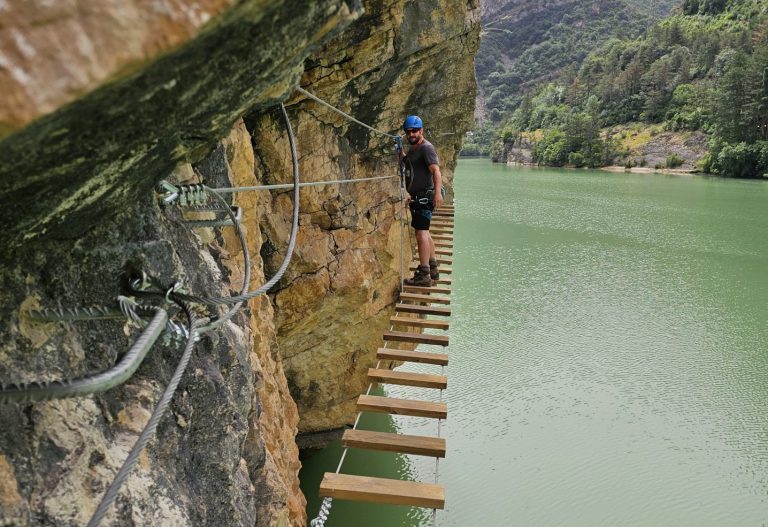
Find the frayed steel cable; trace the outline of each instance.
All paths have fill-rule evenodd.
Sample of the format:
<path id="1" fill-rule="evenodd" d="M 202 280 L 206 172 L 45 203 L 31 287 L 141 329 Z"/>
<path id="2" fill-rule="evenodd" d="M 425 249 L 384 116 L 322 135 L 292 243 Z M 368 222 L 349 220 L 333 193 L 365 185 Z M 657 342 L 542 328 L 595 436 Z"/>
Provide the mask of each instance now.
<path id="1" fill-rule="evenodd" d="M 27 403 L 53 399 L 85 395 L 108 390 L 125 382 L 134 374 L 153 345 L 165 329 L 168 318 L 167 311 L 156 307 L 155 315 L 140 336 L 129 350 L 115 366 L 103 372 L 78 379 L 27 383 L 12 385 L 6 387 L 0 386 L 0 403 Z"/>
<path id="2" fill-rule="evenodd" d="M 172 377 L 153 413 L 107 491 L 86 527 L 97 527 L 115 499 L 120 489 L 138 460 L 139 456 L 153 436 L 161 419 L 171 401 L 190 359 L 197 337 L 197 328 L 198 322 L 192 312 L 186 304 L 179 303 L 187 316 L 189 335 L 182 356 Z"/>

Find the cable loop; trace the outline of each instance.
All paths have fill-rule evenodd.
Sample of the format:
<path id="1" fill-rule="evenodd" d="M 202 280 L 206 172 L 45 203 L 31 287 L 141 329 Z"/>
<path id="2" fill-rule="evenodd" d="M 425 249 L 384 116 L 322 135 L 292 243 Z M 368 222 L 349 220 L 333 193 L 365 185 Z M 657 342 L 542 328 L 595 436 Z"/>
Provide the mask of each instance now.
<path id="1" fill-rule="evenodd" d="M 287 130 L 293 166 L 294 185 L 294 196 L 291 232 L 286 254 L 278 270 L 270 280 L 254 291 L 246 292 L 250 279 L 250 256 L 243 232 L 239 223 L 235 222 L 235 228 L 242 247 L 244 259 L 244 271 L 243 287 L 240 295 L 228 297 L 203 297 L 191 295 L 175 291 L 169 297 L 163 289 L 163 295 L 173 300 L 211 305 L 233 305 L 233 308 L 220 318 L 199 329 L 201 334 L 219 326 L 231 318 L 244 302 L 263 294 L 273 287 L 283 276 L 291 260 L 295 247 L 298 230 L 300 197 L 299 192 L 299 179 L 298 156 L 294 136 L 285 107 L 281 104 L 281 107 Z M 143 276 L 141 282 L 136 279 L 131 282 L 132 287 L 137 286 L 143 288 L 135 291 L 149 294 L 154 294 L 148 287 L 143 287 L 148 283 L 153 285 L 157 281 L 151 277 Z M 215 192 L 210 193 L 218 200 L 225 206 L 229 207 L 225 200 Z M 234 213 L 228 208 L 229 215 L 234 220 Z M 213 190 L 203 185 L 203 190 Z"/>
<path id="2" fill-rule="evenodd" d="M 178 292 L 182 289 L 182 286 L 180 282 L 175 282 L 165 293 L 165 299 L 168 303 L 172 302 L 171 295 Z"/>

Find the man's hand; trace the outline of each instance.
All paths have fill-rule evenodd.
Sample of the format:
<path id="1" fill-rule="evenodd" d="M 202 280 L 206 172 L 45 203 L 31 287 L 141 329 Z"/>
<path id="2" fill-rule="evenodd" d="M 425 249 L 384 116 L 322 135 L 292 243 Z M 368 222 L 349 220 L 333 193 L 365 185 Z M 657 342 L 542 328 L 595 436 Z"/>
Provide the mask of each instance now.
<path id="1" fill-rule="evenodd" d="M 442 194 L 441 189 L 436 189 L 436 191 L 434 197 L 434 207 L 435 209 L 439 209 L 442 205 L 444 200 Z"/>
<path id="2" fill-rule="evenodd" d="M 434 208 L 439 209 L 443 202 L 442 189 L 442 177 L 440 169 L 437 164 L 432 164 L 428 166 L 433 178 L 434 190 L 434 200 L 433 198 Z"/>

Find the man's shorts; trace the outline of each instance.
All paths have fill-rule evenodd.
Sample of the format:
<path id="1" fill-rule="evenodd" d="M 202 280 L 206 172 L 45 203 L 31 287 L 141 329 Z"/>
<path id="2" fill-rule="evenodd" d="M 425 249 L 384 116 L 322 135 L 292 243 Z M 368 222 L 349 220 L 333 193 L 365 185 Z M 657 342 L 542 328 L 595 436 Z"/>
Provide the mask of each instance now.
<path id="1" fill-rule="evenodd" d="M 412 218 L 411 225 L 415 230 L 429 230 L 434 206 L 433 202 L 431 201 L 426 205 L 421 205 L 414 201 L 409 204 Z"/>

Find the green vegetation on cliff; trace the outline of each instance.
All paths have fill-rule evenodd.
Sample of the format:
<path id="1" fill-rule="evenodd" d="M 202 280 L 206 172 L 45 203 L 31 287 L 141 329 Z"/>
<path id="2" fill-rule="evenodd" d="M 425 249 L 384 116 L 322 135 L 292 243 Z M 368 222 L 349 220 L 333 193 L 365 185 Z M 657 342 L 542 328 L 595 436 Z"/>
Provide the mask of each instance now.
<path id="1" fill-rule="evenodd" d="M 544 137 L 533 149 L 533 161 L 549 165 L 601 166 L 622 158 L 623 154 L 609 134 L 599 130 L 632 122 L 657 123 L 672 131 L 704 130 L 711 138 L 708 155 L 703 159 L 701 170 L 737 177 L 758 177 L 768 172 L 768 0 L 686 0 L 673 15 L 653 25 L 639 38 L 613 37 L 601 44 L 581 61 L 564 68 L 556 79 L 542 83 L 521 98 L 512 113 L 497 130 L 497 150 L 509 148 L 522 132 L 541 129 Z M 667 165 L 677 164 L 673 158 Z"/>

